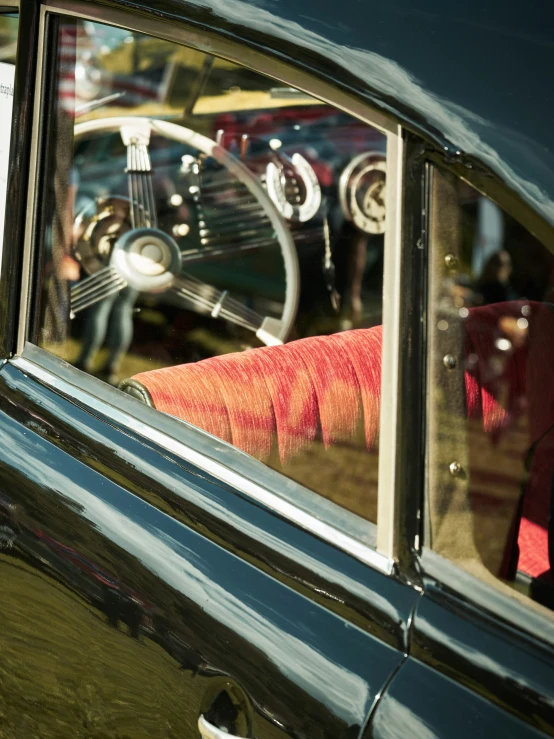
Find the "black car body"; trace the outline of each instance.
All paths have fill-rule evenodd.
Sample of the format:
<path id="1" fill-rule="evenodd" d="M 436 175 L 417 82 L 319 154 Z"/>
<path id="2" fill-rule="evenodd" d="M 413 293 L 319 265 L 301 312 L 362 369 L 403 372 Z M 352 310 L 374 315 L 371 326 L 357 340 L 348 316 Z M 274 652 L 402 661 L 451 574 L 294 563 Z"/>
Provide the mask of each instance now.
<path id="1" fill-rule="evenodd" d="M 454 182 L 469 187 L 464 214 L 484 195 L 509 214 L 514 244 L 521 228 L 533 235 L 521 263 L 534 260 L 535 238 L 551 253 L 554 248 L 554 155 L 551 130 L 554 9 L 544 2 L 530 8 L 514 2 L 478 3 L 316 3 L 312 0 L 138 1 L 21 0 L 3 11 L 20 15 L 0 291 L 0 576 L 1 580 L 0 735 L 8 737 L 210 737 L 389 739 L 404 737 L 537 737 L 554 736 L 554 626 L 549 576 L 512 579 L 527 594 L 510 598 L 510 576 L 492 578 L 448 554 L 453 532 L 442 549 L 436 544 L 431 489 L 449 490 L 444 509 L 455 508 L 467 469 L 458 440 L 436 443 L 445 428 L 455 427 L 460 355 L 448 326 L 453 313 L 436 284 L 443 270 L 456 300 L 467 285 L 455 266 L 467 262 L 463 247 L 448 239 L 459 222 L 452 215 Z M 297 480 L 179 419 L 162 413 L 68 364 L 43 340 L 40 245 L 48 243 L 54 147 L 58 30 L 66 18 L 109 24 L 215 55 L 310 94 L 339 111 L 323 137 L 317 119 L 300 134 L 278 122 L 244 158 L 257 176 L 272 138 L 310 156 L 323 187 L 333 194 L 344 166 L 345 137 L 338 130 L 327 186 L 316 159 L 345 116 L 375 124 L 386 138 L 388 202 L 386 242 L 375 247 L 376 265 L 362 277 L 369 295 L 380 294 L 380 265 L 384 262 L 384 304 L 370 303 L 364 327 L 384 326 L 377 524 L 316 493 L 325 469 L 313 460 L 307 477 Z M 338 331 L 334 276 L 325 259 L 325 228 L 341 228 L 319 211 L 318 240 L 301 240 L 305 223 L 291 227 L 301 265 L 299 306 L 306 318 L 294 324 L 295 339 Z M 152 343 L 161 320 L 172 326 L 174 346 L 192 342 L 189 323 L 180 329 L 178 307 L 170 300 L 160 309 L 143 293 L 136 306 L 159 321 L 135 333 L 133 351 L 144 360 L 152 358 Z M 92 202 L 97 177 L 110 192 L 109 161 L 122 173 L 120 159 L 88 162 L 83 142 L 79 181 Z M 173 353 L 173 365 L 208 356 L 210 345 L 189 345 Z M 448 417 L 437 424 L 430 399 L 438 386 L 445 391 L 436 403 Z M 231 279 L 234 290 L 251 290 L 247 268 Z M 245 339 L 231 327 L 223 338 L 235 352 Z M 200 275 L 223 290 L 226 278 L 208 268 Z M 530 289 L 511 282 L 519 300 L 537 301 Z M 538 285 L 551 264 L 546 256 L 529 284 Z M 520 469 L 532 469 L 528 442 Z M 494 468 L 495 484 L 505 485 L 501 464 Z M 203 330 L 218 315 L 202 312 Z M 340 490 L 345 469 L 328 484 Z M 377 154 L 386 155 L 378 134 L 374 139 Z M 340 238 L 333 255 L 340 273 Z M 310 310 L 324 295 L 325 309 Z M 497 430 L 496 449 L 508 422 Z M 123 41 L 109 41 L 109 54 Z M 339 197 L 328 195 L 339 213 Z"/>

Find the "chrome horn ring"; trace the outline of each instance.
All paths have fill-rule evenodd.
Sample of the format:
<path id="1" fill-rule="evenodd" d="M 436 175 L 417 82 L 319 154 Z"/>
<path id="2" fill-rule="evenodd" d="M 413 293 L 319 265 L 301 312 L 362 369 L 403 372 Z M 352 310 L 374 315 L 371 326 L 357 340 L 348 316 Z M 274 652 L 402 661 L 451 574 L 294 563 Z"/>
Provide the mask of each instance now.
<path id="1" fill-rule="evenodd" d="M 283 164 L 272 161 L 267 164 L 266 171 L 266 185 L 268 194 L 282 216 L 289 221 L 304 223 L 312 219 L 319 210 L 322 200 L 321 190 L 317 176 L 311 164 L 299 153 L 294 153 L 291 158 L 284 157 L 301 181 L 305 193 L 303 201 L 298 203 L 291 203 L 287 198 L 285 189 L 286 179 Z"/>

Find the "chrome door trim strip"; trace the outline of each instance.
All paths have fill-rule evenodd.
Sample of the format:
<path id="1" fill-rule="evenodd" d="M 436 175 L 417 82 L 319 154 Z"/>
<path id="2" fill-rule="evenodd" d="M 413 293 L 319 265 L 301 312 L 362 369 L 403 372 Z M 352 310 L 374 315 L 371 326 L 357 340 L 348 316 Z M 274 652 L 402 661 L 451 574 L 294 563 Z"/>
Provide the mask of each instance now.
<path id="1" fill-rule="evenodd" d="M 395 132 L 387 134 L 387 163 L 386 226 L 384 248 L 383 307 L 383 331 L 379 452 L 378 485 L 377 548 L 386 558 L 397 559 L 397 533 L 395 523 L 397 512 L 396 452 L 398 435 L 401 431 L 398 420 L 399 362 L 401 356 L 400 311 L 401 307 L 402 239 L 403 170 L 404 158 L 402 127 L 398 125 Z"/>
<path id="2" fill-rule="evenodd" d="M 109 404 L 92 394 L 56 375 L 23 356 L 13 357 L 9 363 L 28 375 L 56 391 L 61 393 L 166 449 L 180 458 L 253 499 L 279 515 L 373 568 L 387 575 L 391 575 L 394 568 L 394 562 L 368 546 L 308 512 L 297 507 L 285 499 L 220 463 L 124 411 Z"/>

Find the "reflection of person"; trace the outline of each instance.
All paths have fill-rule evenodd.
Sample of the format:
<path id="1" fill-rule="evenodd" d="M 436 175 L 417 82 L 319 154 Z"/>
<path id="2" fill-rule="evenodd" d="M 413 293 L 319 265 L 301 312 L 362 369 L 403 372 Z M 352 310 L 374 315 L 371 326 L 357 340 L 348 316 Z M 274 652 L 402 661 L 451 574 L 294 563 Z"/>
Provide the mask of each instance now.
<path id="1" fill-rule="evenodd" d="M 75 108 L 75 57 L 78 32 L 73 21 L 61 25 L 59 35 L 60 44 L 57 92 L 59 103 L 56 109 L 54 125 L 54 134 L 56 142 L 56 155 L 52 164 L 53 174 L 49 196 L 51 212 L 51 224 L 46 241 L 50 249 L 50 258 L 45 265 L 45 271 L 48 276 L 42 339 L 47 342 L 63 343 L 67 340 L 69 308 L 69 285 L 79 279 L 79 266 L 72 255 L 72 226 L 76 194 L 78 187 L 78 176 L 72 161 Z"/>
<path id="2" fill-rule="evenodd" d="M 103 606 L 110 625 L 117 629 L 120 621 L 126 624 L 130 631 L 131 636 L 135 639 L 139 639 L 141 628 L 143 621 L 143 610 L 141 604 L 138 599 L 118 586 L 104 585 L 104 595 Z"/>
<path id="3" fill-rule="evenodd" d="M 133 309 L 139 293 L 131 288 L 125 288 L 118 293 L 110 295 L 90 305 L 84 312 L 83 339 L 80 354 L 74 365 L 90 374 L 94 374 L 114 384 L 118 381 L 116 375 L 122 358 L 128 350 L 133 336 Z M 81 263 L 91 275 L 106 266 L 98 254 L 98 250 L 112 249 L 106 234 L 111 235 L 113 227 L 121 228 L 127 213 L 125 201 L 115 198 L 93 202 L 87 197 L 81 196 L 77 198 L 78 212 L 89 216 L 76 219 L 73 230 L 74 249 L 79 253 Z M 98 217 L 102 234 L 94 236 L 95 247 L 91 248 L 90 242 L 82 242 L 81 238 L 89 226 L 90 217 Z M 102 370 L 93 373 L 93 365 L 95 356 L 106 340 L 109 354 Z"/>
<path id="4" fill-rule="evenodd" d="M 18 522 L 19 516 L 19 507 L 6 497 L 0 495 L 0 550 L 8 550 L 12 548 L 16 540 L 17 536 L 21 530 Z"/>
<path id="5" fill-rule="evenodd" d="M 372 290 L 374 278 L 378 278 L 382 253 L 382 237 L 370 235 L 361 231 L 354 225 L 342 217 L 342 213 L 335 211 L 331 220 L 336 234 L 332 255 L 333 262 L 336 268 L 336 289 L 340 297 L 340 330 L 348 330 L 359 325 L 368 318 L 368 307 L 372 313 L 374 306 L 369 294 Z"/>
<path id="6" fill-rule="evenodd" d="M 128 351 L 134 335 L 133 310 L 140 292 L 127 286 L 116 295 L 110 295 L 86 309 L 81 351 L 74 366 L 113 384 L 117 384 L 119 364 Z M 153 137 L 150 143 L 150 150 L 159 152 L 156 160 L 157 170 L 152 175 L 152 183 L 156 212 L 161 221 L 161 229 L 171 232 L 175 222 L 182 224 L 188 219 L 189 213 L 176 191 L 175 184 L 167 172 L 175 163 L 167 146 L 167 141 L 161 137 Z M 120 235 L 131 228 L 127 207 L 123 210 L 120 203 L 128 203 L 125 190 L 129 183 L 126 176 L 121 178 L 119 187 L 114 188 L 118 194 L 103 201 L 85 203 L 83 209 L 94 213 L 99 206 L 104 208 L 104 216 L 111 207 L 111 216 L 100 218 L 99 223 L 105 224 L 106 228 L 95 226 L 105 235 L 96 237 L 100 240 L 109 236 Z M 101 371 L 93 371 L 94 358 L 105 342 L 108 350 L 108 356 Z M 149 213 L 147 204 L 137 198 L 137 204 L 144 209 L 148 226 L 158 223 Z M 82 252 L 83 243 L 79 246 L 83 225 L 74 232 L 74 240 Z M 96 259 L 98 269 L 105 265 L 100 260 Z"/>
<path id="7" fill-rule="evenodd" d="M 128 287 L 123 290 L 100 301 L 87 309 L 83 340 L 80 354 L 75 366 L 88 373 L 92 373 L 92 364 L 95 356 L 106 340 L 109 355 L 101 371 L 94 373 L 111 384 L 117 384 L 118 380 L 117 374 L 120 362 L 129 349 L 133 336 L 133 309 L 139 293 L 133 289 Z"/>
<path id="8" fill-rule="evenodd" d="M 363 278 L 366 266 L 368 235 L 361 232 L 354 233 L 351 240 L 348 258 L 348 284 L 344 294 L 343 305 L 343 313 L 346 313 L 348 317 L 342 322 L 344 328 L 349 328 L 359 323 L 362 317 L 363 310 L 362 291 Z"/>
<path id="9" fill-rule="evenodd" d="M 510 283 L 510 278 L 512 271 L 512 265 L 511 258 L 507 251 L 501 250 L 490 256 L 485 265 L 477 287 L 477 291 L 481 296 L 484 304 L 490 304 L 508 301 L 517 299 L 517 295 Z"/>

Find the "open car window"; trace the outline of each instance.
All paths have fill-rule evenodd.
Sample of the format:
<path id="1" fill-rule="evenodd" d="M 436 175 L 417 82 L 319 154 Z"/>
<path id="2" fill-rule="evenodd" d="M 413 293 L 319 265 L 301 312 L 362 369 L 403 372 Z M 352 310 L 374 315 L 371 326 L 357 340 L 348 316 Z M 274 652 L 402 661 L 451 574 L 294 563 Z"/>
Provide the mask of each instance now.
<path id="1" fill-rule="evenodd" d="M 376 522 L 381 375 L 383 256 L 386 227 L 386 134 L 340 110 L 241 66 L 184 47 L 103 24 L 65 18 L 58 21 L 56 91 L 49 136 L 48 174 L 42 207 L 43 236 L 36 251 L 37 283 L 30 335 L 34 343 L 161 411 L 206 430 L 366 520 Z"/>

